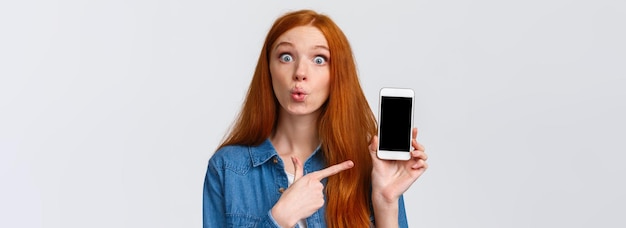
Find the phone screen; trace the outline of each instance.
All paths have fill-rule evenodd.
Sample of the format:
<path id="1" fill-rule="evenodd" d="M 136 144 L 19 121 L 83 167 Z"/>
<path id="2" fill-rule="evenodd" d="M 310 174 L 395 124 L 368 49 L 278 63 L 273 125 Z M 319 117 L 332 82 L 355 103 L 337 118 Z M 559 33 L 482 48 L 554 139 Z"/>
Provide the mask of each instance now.
<path id="1" fill-rule="evenodd" d="M 412 111 L 412 98 L 408 97 L 395 97 L 381 96 L 381 102 L 380 123 L 379 148 L 380 150 L 393 151 L 401 151 L 408 152 L 410 148 L 411 115 Z"/>

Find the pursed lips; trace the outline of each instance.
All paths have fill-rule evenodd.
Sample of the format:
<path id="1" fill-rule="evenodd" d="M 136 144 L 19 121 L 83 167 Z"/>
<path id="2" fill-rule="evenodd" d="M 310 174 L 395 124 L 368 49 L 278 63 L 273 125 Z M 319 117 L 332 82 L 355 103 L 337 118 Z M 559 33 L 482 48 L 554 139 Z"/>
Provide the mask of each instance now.
<path id="1" fill-rule="evenodd" d="M 304 89 L 297 87 L 291 90 L 291 97 L 294 101 L 299 102 L 303 102 L 306 97 L 308 94 Z"/>

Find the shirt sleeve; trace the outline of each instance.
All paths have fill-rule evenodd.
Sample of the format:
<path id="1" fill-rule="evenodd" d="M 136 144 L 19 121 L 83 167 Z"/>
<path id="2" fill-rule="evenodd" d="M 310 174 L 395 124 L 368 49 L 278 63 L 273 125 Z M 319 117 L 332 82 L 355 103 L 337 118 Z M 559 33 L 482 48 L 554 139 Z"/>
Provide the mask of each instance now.
<path id="1" fill-rule="evenodd" d="M 223 191 L 223 170 L 216 167 L 210 160 L 205 178 L 203 193 L 203 228 L 222 227 L 226 227 L 225 214 L 225 207 Z"/>
<path id="2" fill-rule="evenodd" d="M 263 223 L 263 227 L 270 228 L 280 228 L 280 226 L 275 220 L 271 214 L 271 210 L 269 211 L 268 211 L 267 215 L 264 220 Z M 297 228 L 297 225 L 296 226 Z"/>
<path id="3" fill-rule="evenodd" d="M 225 189 L 224 184 L 225 183 L 224 178 L 225 176 L 223 168 L 214 161 L 210 159 L 204 183 L 203 194 L 203 228 L 228 227 L 234 225 L 229 223 L 225 208 L 224 193 Z M 256 221 L 257 225 L 266 228 L 280 228 L 280 227 L 271 215 L 270 210 L 268 213 L 259 220 Z"/>
<path id="4" fill-rule="evenodd" d="M 399 199 L 399 206 L 398 221 L 399 227 L 406 228 L 408 228 L 408 223 L 405 208 L 403 196 L 402 195 Z"/>

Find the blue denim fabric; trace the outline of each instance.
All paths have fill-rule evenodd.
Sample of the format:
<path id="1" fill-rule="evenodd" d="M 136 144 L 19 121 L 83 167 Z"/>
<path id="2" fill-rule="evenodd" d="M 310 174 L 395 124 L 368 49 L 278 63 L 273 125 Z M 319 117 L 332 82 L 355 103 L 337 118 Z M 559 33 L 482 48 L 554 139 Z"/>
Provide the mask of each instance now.
<path id="1" fill-rule="evenodd" d="M 269 139 L 258 146 L 227 146 L 217 151 L 210 159 L 204 184 L 203 201 L 203 228 L 240 227 L 279 227 L 270 214 L 271 209 L 281 196 L 281 191 L 288 187 L 288 182 L 283 163 Z M 318 149 L 304 162 L 304 175 L 324 168 L 323 154 Z M 305 220 L 309 228 L 326 227 L 325 220 L 325 205 Z M 403 200 L 400 197 L 399 208 L 399 221 L 400 227 L 408 227 Z"/>

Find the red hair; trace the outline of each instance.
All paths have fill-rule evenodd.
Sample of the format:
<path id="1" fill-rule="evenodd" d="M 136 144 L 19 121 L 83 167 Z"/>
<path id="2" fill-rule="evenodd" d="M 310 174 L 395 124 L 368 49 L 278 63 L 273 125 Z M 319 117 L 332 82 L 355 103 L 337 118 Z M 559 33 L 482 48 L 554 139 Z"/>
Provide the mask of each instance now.
<path id="1" fill-rule="evenodd" d="M 326 166 L 349 160 L 354 161 L 354 167 L 329 177 L 326 187 L 326 219 L 328 227 L 370 227 L 370 207 L 372 162 L 369 153 L 369 139 L 376 134 L 376 121 L 360 85 L 351 48 L 346 37 L 336 24 L 328 17 L 310 10 L 302 10 L 286 14 L 276 20 L 266 37 L 242 110 L 229 134 L 219 148 L 229 145 L 258 145 L 271 136 L 276 127 L 279 104 L 273 91 L 269 65 L 269 58 L 271 49 L 278 37 L 294 27 L 311 25 L 319 29 L 326 38 L 331 56 L 329 63 L 330 80 L 329 97 L 325 104 L 321 107 L 322 111 L 318 120 L 318 131 Z"/>

